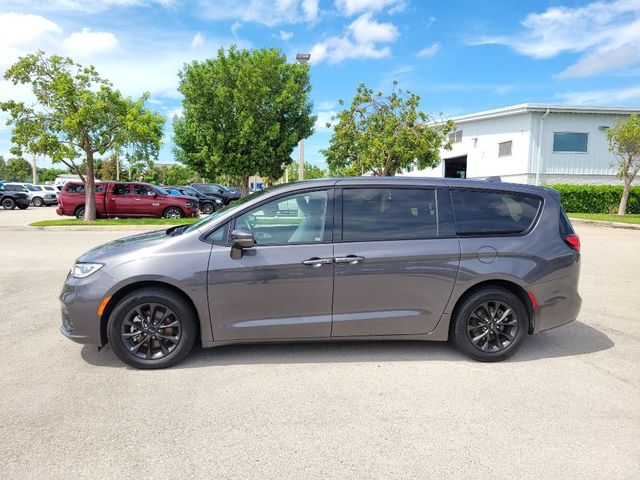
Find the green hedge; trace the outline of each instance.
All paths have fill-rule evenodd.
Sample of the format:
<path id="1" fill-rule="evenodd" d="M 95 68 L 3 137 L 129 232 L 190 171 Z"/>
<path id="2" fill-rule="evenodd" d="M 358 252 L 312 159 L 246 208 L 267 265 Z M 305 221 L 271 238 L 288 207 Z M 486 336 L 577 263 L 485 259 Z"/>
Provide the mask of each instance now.
<path id="1" fill-rule="evenodd" d="M 623 187 L 612 185 L 544 185 L 553 188 L 560 192 L 562 205 L 566 212 L 581 213 L 600 213 L 604 214 L 617 213 Z M 635 186 L 631 188 L 627 206 L 627 213 L 634 214 L 640 214 L 640 186 Z"/>

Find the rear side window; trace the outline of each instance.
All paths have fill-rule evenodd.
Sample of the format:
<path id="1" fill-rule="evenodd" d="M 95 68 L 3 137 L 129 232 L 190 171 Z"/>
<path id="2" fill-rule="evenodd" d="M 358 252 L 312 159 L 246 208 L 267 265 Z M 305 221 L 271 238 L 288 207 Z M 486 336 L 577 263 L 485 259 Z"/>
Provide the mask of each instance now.
<path id="1" fill-rule="evenodd" d="M 541 205 L 541 198 L 534 196 L 511 192 L 488 191 L 482 190 L 466 190 L 452 189 L 451 193 L 457 226 L 456 230 L 459 235 L 508 234 L 521 233 L 529 229 L 536 217 Z"/>
<path id="2" fill-rule="evenodd" d="M 67 184 L 66 189 L 67 193 L 84 193 L 85 189 L 84 184 Z M 95 191 L 98 193 L 103 191 L 103 186 L 100 184 L 96 184 L 95 187 Z"/>
<path id="3" fill-rule="evenodd" d="M 575 232 L 570 221 L 567 216 L 563 209 L 561 209 L 560 216 L 560 232 L 562 236 L 567 235 L 574 234 Z"/>
<path id="4" fill-rule="evenodd" d="M 438 235 L 437 203 L 434 189 L 360 188 L 358 189 L 343 189 L 343 222 L 342 237 L 343 241 L 365 241 L 434 238 Z"/>

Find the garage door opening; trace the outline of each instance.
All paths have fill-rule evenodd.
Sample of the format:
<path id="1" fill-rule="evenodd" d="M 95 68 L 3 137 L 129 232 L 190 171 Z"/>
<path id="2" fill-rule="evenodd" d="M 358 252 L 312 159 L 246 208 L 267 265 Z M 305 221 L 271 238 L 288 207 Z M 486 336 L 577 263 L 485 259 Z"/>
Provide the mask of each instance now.
<path id="1" fill-rule="evenodd" d="M 446 159 L 444 160 L 445 164 L 445 178 L 467 178 L 467 155 Z"/>

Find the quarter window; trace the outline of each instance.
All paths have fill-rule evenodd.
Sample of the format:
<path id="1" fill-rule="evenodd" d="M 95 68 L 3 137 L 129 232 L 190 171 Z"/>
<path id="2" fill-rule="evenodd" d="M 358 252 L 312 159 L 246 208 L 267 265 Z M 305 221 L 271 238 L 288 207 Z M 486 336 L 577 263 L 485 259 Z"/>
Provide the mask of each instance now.
<path id="1" fill-rule="evenodd" d="M 468 190 L 452 189 L 451 193 L 457 226 L 457 234 L 462 235 L 468 235 L 521 233 L 527 230 L 532 224 L 542 203 L 539 197 L 507 192 L 495 192 L 479 190 Z"/>
<path id="2" fill-rule="evenodd" d="M 554 132 L 553 151 L 556 152 L 561 152 L 586 153 L 588 144 L 588 133 L 568 132 Z"/>
<path id="3" fill-rule="evenodd" d="M 344 241 L 365 241 L 433 238 L 438 235 L 437 220 L 437 204 L 434 189 L 415 189 L 364 188 L 360 189 L 343 189 L 343 222 L 342 237 Z"/>
<path id="4" fill-rule="evenodd" d="M 312 191 L 284 197 L 271 201 L 237 217 L 235 224 L 236 229 L 244 228 L 250 230 L 254 235 L 257 245 L 274 245 L 308 243 L 317 243 L 331 240 L 332 233 L 327 214 L 328 196 L 326 191 Z"/>

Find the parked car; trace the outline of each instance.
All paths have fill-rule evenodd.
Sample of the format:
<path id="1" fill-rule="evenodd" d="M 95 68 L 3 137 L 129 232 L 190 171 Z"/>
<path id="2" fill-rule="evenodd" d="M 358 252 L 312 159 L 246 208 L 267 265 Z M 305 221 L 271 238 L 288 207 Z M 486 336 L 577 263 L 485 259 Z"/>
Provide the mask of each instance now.
<path id="1" fill-rule="evenodd" d="M 57 203 L 58 193 L 53 186 L 45 185 L 32 185 L 38 191 L 34 191 L 34 194 L 32 198 L 32 205 L 38 207 L 56 205 Z"/>
<path id="2" fill-rule="evenodd" d="M 220 195 L 210 193 L 206 194 L 199 191 L 194 188 L 186 186 L 175 186 L 171 188 L 180 194 L 198 198 L 200 211 L 204 214 L 210 214 L 221 208 L 225 205 L 224 201 Z"/>
<path id="3" fill-rule="evenodd" d="M 535 334 L 575 320 L 582 302 L 577 290 L 580 270 L 580 242 L 565 214 L 557 191 L 533 186 L 450 179 L 390 178 L 360 178 L 312 180 L 274 187 L 255 194 L 196 223 L 120 239 L 87 252 L 75 262 L 62 291 L 62 334 L 78 342 L 101 346 L 108 342 L 121 361 L 138 368 L 160 368 L 175 364 L 187 356 L 198 336 L 205 347 L 246 342 L 373 340 L 451 340 L 460 351 L 479 361 L 500 361 L 514 354 L 529 334 Z M 298 215 L 278 217 L 284 203 L 298 205 Z"/>
<path id="4" fill-rule="evenodd" d="M 197 183 L 195 184 L 191 184 L 190 186 L 204 194 L 214 194 L 220 196 L 226 206 L 233 201 L 241 198 L 241 193 L 236 190 L 231 190 L 221 185 L 213 183 Z"/>
<path id="5" fill-rule="evenodd" d="M 44 195 L 40 189 L 34 185 L 29 183 L 17 182 L 6 182 L 5 185 L 6 190 L 25 193 L 29 197 L 30 203 L 36 206 L 40 206 L 44 205 L 43 197 Z"/>
<path id="6" fill-rule="evenodd" d="M 16 191 L 6 189 L 5 183 L 0 182 L 0 204 L 4 209 L 9 210 L 13 210 L 16 206 L 20 209 L 27 209 L 30 203 L 30 199 L 27 193 Z"/>
<path id="7" fill-rule="evenodd" d="M 158 186 L 140 182 L 98 182 L 96 186 L 96 212 L 99 217 L 158 217 L 171 218 L 194 217 L 198 215 L 198 201 L 192 197 L 171 195 Z M 85 208 L 85 187 L 83 183 L 77 182 L 67 182 L 59 194 L 57 211 L 58 215 L 75 216 L 83 219 Z"/>

